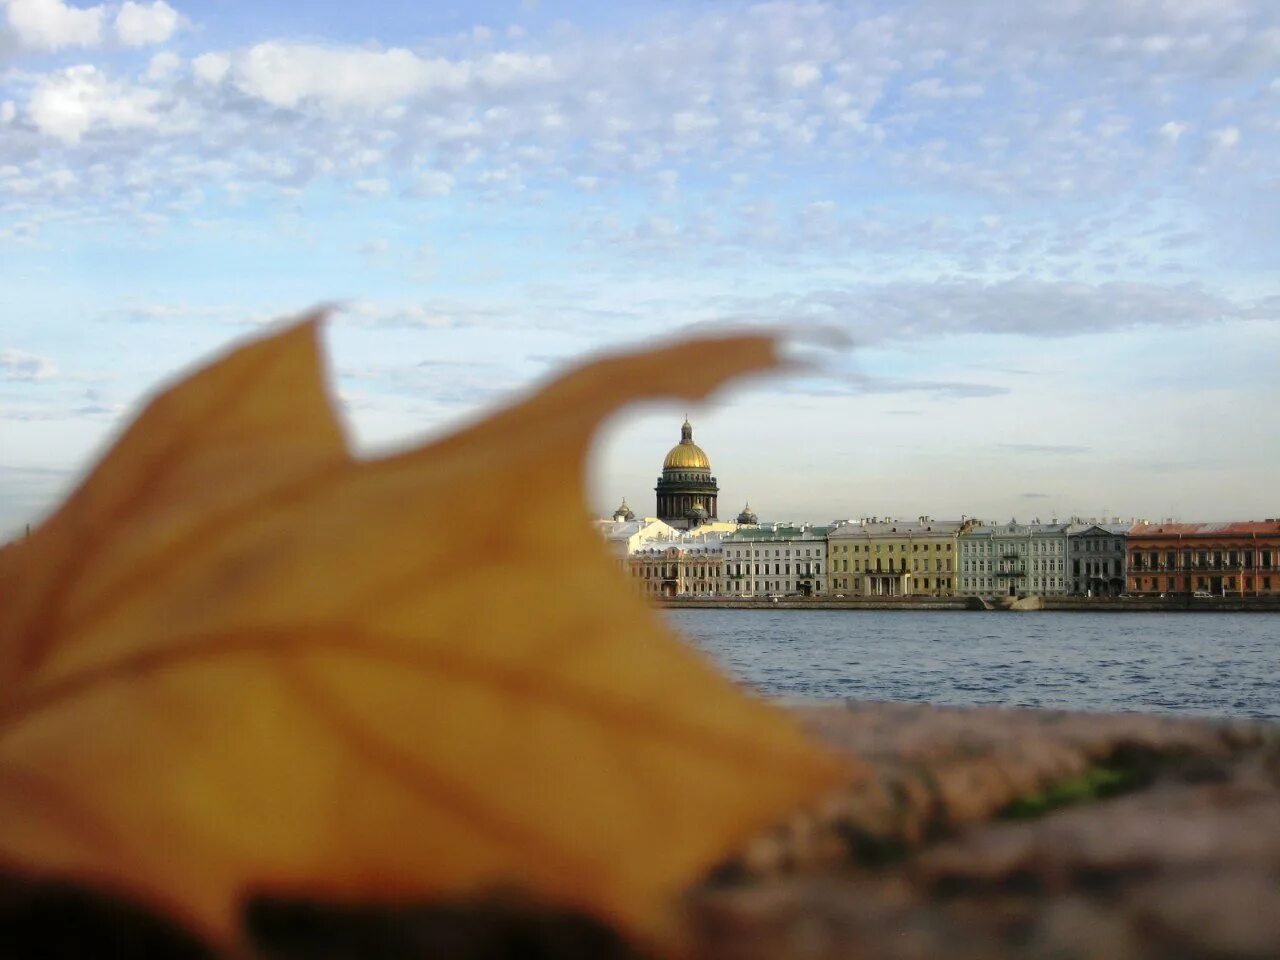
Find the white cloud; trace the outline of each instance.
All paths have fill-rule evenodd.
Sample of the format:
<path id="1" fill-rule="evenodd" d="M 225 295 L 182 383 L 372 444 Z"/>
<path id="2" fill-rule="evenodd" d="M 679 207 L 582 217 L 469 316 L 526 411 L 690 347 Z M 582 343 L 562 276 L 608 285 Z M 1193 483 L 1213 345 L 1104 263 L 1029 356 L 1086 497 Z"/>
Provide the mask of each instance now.
<path id="1" fill-rule="evenodd" d="M 800 90 L 810 86 L 821 78 L 821 69 L 813 63 L 803 62 L 805 63 L 790 64 L 777 68 L 776 74 L 780 83 L 784 86 L 794 90 Z"/>
<path id="2" fill-rule="evenodd" d="M 423 170 L 418 173 L 413 193 L 423 196 L 448 196 L 454 188 L 454 177 L 447 172 L 436 170 Z"/>
<path id="3" fill-rule="evenodd" d="M 691 110 L 684 110 L 676 112 L 673 116 L 671 123 L 673 131 L 678 135 L 698 134 L 713 130 L 718 126 L 719 122 L 717 118 L 708 112 Z"/>
<path id="4" fill-rule="evenodd" d="M 52 380 L 57 374 L 57 368 L 50 360 L 16 349 L 0 349 L 0 381 L 17 381 L 28 382 Z"/>
<path id="5" fill-rule="evenodd" d="M 192 61 L 192 73 L 199 82 L 215 86 L 220 84 L 230 69 L 231 62 L 229 57 L 222 53 L 210 52 L 195 57 Z"/>
<path id="6" fill-rule="evenodd" d="M 1233 149 L 1240 143 L 1241 133 L 1238 127 L 1230 126 L 1212 132 L 1209 137 L 1215 147 L 1224 151 Z"/>
<path id="7" fill-rule="evenodd" d="M 116 15 L 114 26 L 117 37 L 124 46 L 137 47 L 158 44 L 167 41 L 178 28 L 179 16 L 175 9 L 162 0 L 157 0 L 149 4 L 138 3 L 133 0 L 126 0 Z"/>
<path id="8" fill-rule="evenodd" d="M 937 77 L 926 77 L 907 86 L 906 92 L 910 95 L 924 99 L 942 101 L 960 99 L 974 99 L 982 96 L 984 91 L 982 85 L 977 83 L 947 84 Z"/>
<path id="9" fill-rule="evenodd" d="M 0 123 L 9 124 L 16 118 L 17 110 L 15 102 L 11 100 L 7 100 L 0 104 Z"/>
<path id="10" fill-rule="evenodd" d="M 557 74 L 551 58 L 545 55 L 532 55 L 515 52 L 498 52 L 475 62 L 473 66 L 476 78 L 481 82 L 493 87 L 506 87 L 555 79 Z M 466 70 L 467 64 L 460 64 Z"/>
<path id="11" fill-rule="evenodd" d="M 169 51 L 164 51 L 154 55 L 149 61 L 146 73 L 146 78 L 151 81 L 163 80 L 173 75 L 181 65 L 182 61 L 178 55 Z"/>
<path id="12" fill-rule="evenodd" d="M 308 100 L 339 107 L 366 107 L 385 106 L 413 94 L 419 94 L 432 89 L 458 90 L 467 82 L 468 72 L 465 67 L 443 59 L 423 60 L 408 50 L 397 48 L 380 51 L 273 42 L 266 42 L 253 47 L 234 61 L 233 82 L 244 92 L 279 107 L 293 108 Z"/>
<path id="13" fill-rule="evenodd" d="M 32 49 L 55 51 L 67 47 L 96 47 L 101 41 L 105 8 L 101 5 L 85 8 L 74 7 L 57 0 L 8 0 L 7 20 L 23 45 Z"/>
<path id="14" fill-rule="evenodd" d="M 84 133 L 95 127 L 118 129 L 154 127 L 159 121 L 154 111 L 160 96 L 153 91 L 111 80 L 90 65 L 78 65 L 47 76 L 38 84 L 28 106 L 28 113 L 40 131 L 68 143 L 76 143 Z"/>
<path id="15" fill-rule="evenodd" d="M 549 56 L 500 51 L 477 59 L 424 58 L 404 48 L 380 50 L 301 43 L 271 41 L 257 44 L 235 57 L 231 64 L 231 80 L 243 92 L 278 107 L 294 109 L 308 103 L 337 108 L 387 109 L 406 99 L 438 95 L 455 96 L 468 89 L 479 92 L 519 88 L 558 77 Z"/>
<path id="16" fill-rule="evenodd" d="M 184 63 L 167 50 L 119 77 L 129 87 L 144 86 L 140 111 L 84 110 L 96 120 L 44 119 L 40 127 L 70 141 L 94 124 L 147 127 L 159 114 L 166 153 L 183 157 L 184 166 L 141 170 L 148 151 L 103 154 L 99 185 L 114 176 L 157 199 L 164 187 L 210 175 L 245 195 L 262 187 L 297 192 L 318 178 L 331 178 L 347 191 L 358 181 L 385 180 L 389 191 L 414 196 L 466 195 L 480 186 L 485 197 L 575 187 L 605 200 L 663 170 L 679 170 L 684 201 L 711 209 L 716 184 L 735 183 L 744 196 L 762 190 L 761 170 L 783 161 L 804 163 L 801 182 L 840 168 L 859 183 L 910 186 L 944 209 L 959 195 L 979 205 L 1034 197 L 1050 206 L 1021 210 L 985 247 L 985 265 L 955 257 L 944 266 L 1033 273 L 1025 257 L 1043 254 L 1058 231 L 1056 198 L 1088 198 L 1106 205 L 1141 183 L 1173 182 L 1199 203 L 1193 180 L 1205 169 L 1179 164 L 1152 143 L 1187 143 L 1189 131 L 1206 150 L 1213 127 L 1238 129 L 1238 167 L 1259 172 L 1280 129 L 1234 88 L 1218 91 L 1214 113 L 1165 59 L 1160 87 L 1126 80 L 1116 62 L 1101 65 L 1083 38 L 1107 31 L 1132 38 L 1167 29 L 1099 10 L 1086 27 L 1028 14 L 1051 54 L 1012 41 L 1001 28 L 954 13 L 870 17 L 841 5 L 762 4 L 742 18 L 695 14 L 692 24 L 660 17 L 623 39 L 576 30 L 537 31 L 507 51 L 497 34 L 482 51 L 465 39 L 438 37 L 431 51 L 273 40 L 234 51 L 209 51 L 189 62 L 195 85 L 183 82 Z M 718 246 L 758 253 L 802 214 L 806 200 L 782 198 L 774 228 L 734 231 L 732 207 L 720 203 Z M 877 241 L 851 206 L 838 216 L 804 223 L 836 248 L 870 250 Z M 869 213 L 868 223 L 897 237 L 907 232 L 916 214 L 904 209 Z M 913 246 L 955 250 L 958 231 L 921 230 Z M 1199 30 L 1224 50 L 1233 42 L 1206 13 Z M 309 110 L 312 123 L 294 124 L 272 109 Z M 39 80 L 24 79 L 12 88 L 20 105 Z M 682 243 L 692 248 L 698 234 L 678 216 Z M 672 233 L 649 224 L 644 235 L 672 243 Z M 1125 49 L 1132 63 L 1146 58 L 1135 38 Z M 1014 231 L 1031 245 L 1019 264 Z M 362 168 L 356 159 L 368 150 L 382 158 Z M 1131 265 L 1113 256 L 1110 267 L 1123 275 Z M 1039 236 L 1025 228 L 1037 218 L 1047 222 Z M 937 108 L 962 96 L 964 109 Z M 920 49 L 946 56 L 912 57 Z"/>
<path id="17" fill-rule="evenodd" d="M 1257 309 L 1190 285 L 1163 285 L 1135 282 L 1081 283 L 1024 278 L 994 283 L 975 280 L 901 281 L 816 291 L 800 295 L 742 302 L 742 319 L 770 316 L 795 324 L 820 324 L 842 329 L 860 344 L 899 341 L 917 342 L 928 337 L 977 334 L 1019 334 L 1033 337 L 1056 338 L 1140 327 L 1184 328 L 1249 317 Z"/>
<path id="18" fill-rule="evenodd" d="M 490 312 L 473 304 L 461 304 L 444 301 L 432 303 L 405 303 L 359 300 L 338 306 L 336 313 L 337 318 L 352 325 L 387 328 L 435 329 L 469 327 L 490 319 Z"/>

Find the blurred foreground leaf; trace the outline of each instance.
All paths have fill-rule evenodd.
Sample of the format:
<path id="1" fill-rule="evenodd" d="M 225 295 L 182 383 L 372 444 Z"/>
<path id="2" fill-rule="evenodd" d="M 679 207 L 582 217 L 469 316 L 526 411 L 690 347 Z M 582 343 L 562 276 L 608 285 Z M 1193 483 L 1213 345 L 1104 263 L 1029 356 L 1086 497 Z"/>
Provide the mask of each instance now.
<path id="1" fill-rule="evenodd" d="M 650 397 L 699 398 L 731 377 L 773 366 L 775 344 L 767 337 L 716 337 L 599 361 L 567 374 L 526 401 L 439 442 L 374 462 L 352 459 L 327 397 L 314 318 L 235 351 L 157 396 L 63 507 L 28 538 L 0 553 L 0 866 L 27 875 L 75 880 L 139 899 L 222 945 L 240 939 L 239 907 L 253 895 L 383 904 L 462 896 L 510 885 L 648 938 L 669 934 L 671 898 L 749 836 L 840 779 L 839 769 L 774 708 L 743 693 L 683 646 L 629 589 L 584 518 L 583 461 L 598 423 L 623 404 Z"/>

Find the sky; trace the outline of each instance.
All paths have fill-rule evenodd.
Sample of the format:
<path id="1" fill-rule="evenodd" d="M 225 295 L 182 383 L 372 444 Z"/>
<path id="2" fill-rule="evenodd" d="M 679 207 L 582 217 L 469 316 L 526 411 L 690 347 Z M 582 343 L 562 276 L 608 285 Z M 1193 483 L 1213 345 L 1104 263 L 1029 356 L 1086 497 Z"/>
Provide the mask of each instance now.
<path id="1" fill-rule="evenodd" d="M 825 3 L 654 2 L 320 2 L 0 0 L 0 536 L 13 534 L 54 506 L 153 389 L 202 358 L 320 302 L 340 305 L 325 331 L 337 398 L 360 452 L 373 454 L 446 432 L 517 396 L 582 356 L 719 325 L 775 328 L 816 364 L 813 374 L 739 385 L 694 408 L 654 403 L 610 420 L 589 466 L 594 511 L 609 512 L 624 495 L 639 513 L 653 513 L 653 482 L 687 412 L 719 478 L 723 515 L 749 502 L 762 519 L 819 522 L 863 516 L 1245 519 L 1279 516 L 1274 415 L 1280 404 L 1280 5 L 1267 0 Z"/>

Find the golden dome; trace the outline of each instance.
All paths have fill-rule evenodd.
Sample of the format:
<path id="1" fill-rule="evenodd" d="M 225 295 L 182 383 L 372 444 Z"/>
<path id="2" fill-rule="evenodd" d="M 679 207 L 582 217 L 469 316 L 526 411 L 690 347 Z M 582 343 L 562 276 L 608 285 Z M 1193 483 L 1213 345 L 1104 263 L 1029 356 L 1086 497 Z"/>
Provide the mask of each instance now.
<path id="1" fill-rule="evenodd" d="M 706 454 L 692 439 L 692 425 L 686 420 L 682 426 L 682 438 L 679 444 L 673 447 L 667 455 L 663 464 L 663 470 L 710 470 L 710 464 L 709 459 Z"/>
<path id="2" fill-rule="evenodd" d="M 709 459 L 703 450 L 697 445 L 691 442 L 681 443 L 672 448 L 664 460 L 663 469 L 710 469 Z"/>

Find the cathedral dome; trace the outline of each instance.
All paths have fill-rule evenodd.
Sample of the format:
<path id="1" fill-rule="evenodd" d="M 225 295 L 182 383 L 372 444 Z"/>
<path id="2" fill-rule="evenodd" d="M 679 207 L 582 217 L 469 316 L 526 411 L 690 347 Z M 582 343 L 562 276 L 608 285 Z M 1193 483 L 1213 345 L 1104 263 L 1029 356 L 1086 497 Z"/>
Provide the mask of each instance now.
<path id="1" fill-rule="evenodd" d="M 666 456 L 661 474 L 654 489 L 656 494 L 656 517 L 678 529 L 692 529 L 707 520 L 717 520 L 717 502 L 719 490 L 716 479 L 711 473 L 710 462 L 705 452 L 693 442 L 692 426 L 686 419 L 681 428 L 681 440 Z"/>
<path id="2" fill-rule="evenodd" d="M 758 523 L 758 516 L 750 509 L 749 502 L 744 507 L 742 511 L 738 516 L 736 522 L 745 525 L 754 525 Z"/>
<path id="3" fill-rule="evenodd" d="M 673 447 L 667 455 L 663 464 L 663 470 L 710 470 L 710 462 L 705 452 L 692 440 L 692 427 L 687 419 L 682 426 L 682 438 L 679 444 Z"/>
<path id="4" fill-rule="evenodd" d="M 631 521 L 635 519 L 634 513 L 628 505 L 624 497 L 621 504 L 614 513 L 612 518 L 616 521 Z"/>

